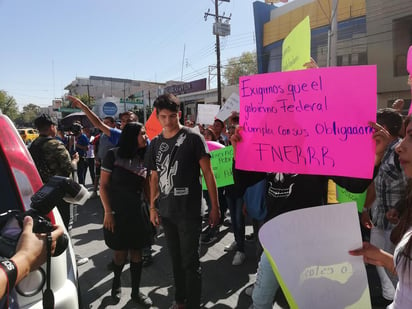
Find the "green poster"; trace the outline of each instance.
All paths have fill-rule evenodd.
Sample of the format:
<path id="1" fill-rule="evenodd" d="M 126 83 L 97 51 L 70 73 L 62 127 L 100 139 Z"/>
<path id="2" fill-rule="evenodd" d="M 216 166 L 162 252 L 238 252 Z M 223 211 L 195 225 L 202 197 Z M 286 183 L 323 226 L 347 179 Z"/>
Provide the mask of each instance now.
<path id="1" fill-rule="evenodd" d="M 366 191 L 362 193 L 352 193 L 343 188 L 338 185 L 336 185 L 336 187 L 337 199 L 339 203 L 343 203 L 348 202 L 355 201 L 357 205 L 358 212 L 362 212 L 362 211 L 366 197 Z"/>
<path id="2" fill-rule="evenodd" d="M 216 150 L 210 152 L 212 169 L 216 179 L 217 187 L 221 187 L 233 184 L 234 183 L 232 171 L 233 153 L 233 146 L 228 146 L 223 148 Z M 203 190 L 207 190 L 206 184 L 202 176 L 202 186 Z"/>

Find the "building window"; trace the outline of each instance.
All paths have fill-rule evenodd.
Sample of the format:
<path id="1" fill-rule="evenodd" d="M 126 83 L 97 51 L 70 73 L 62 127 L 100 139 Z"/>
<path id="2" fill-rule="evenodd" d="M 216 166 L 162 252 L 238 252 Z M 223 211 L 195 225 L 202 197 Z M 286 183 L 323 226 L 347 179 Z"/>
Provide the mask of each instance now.
<path id="1" fill-rule="evenodd" d="M 407 76 L 408 74 L 406 67 L 406 61 L 408 49 L 412 42 L 412 15 L 407 16 L 393 21 L 392 33 L 393 37 L 393 54 L 394 72 L 394 76 Z"/>
<path id="2" fill-rule="evenodd" d="M 362 52 L 358 54 L 358 63 L 356 64 L 361 65 L 366 65 L 368 64 L 367 57 L 367 52 Z"/>

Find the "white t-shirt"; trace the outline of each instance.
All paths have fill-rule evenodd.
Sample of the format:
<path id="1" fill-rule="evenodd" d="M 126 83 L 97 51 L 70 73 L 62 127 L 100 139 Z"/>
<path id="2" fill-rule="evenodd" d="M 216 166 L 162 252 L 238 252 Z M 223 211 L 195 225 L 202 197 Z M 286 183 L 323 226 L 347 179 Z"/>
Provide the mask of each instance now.
<path id="1" fill-rule="evenodd" d="M 398 261 L 398 256 L 403 250 L 412 235 L 412 226 L 405 234 L 402 239 L 396 247 L 394 255 L 394 261 L 396 266 L 396 270 L 399 278 L 399 282 L 398 282 L 393 303 L 386 308 L 388 309 L 412 309 L 412 262 L 409 258 L 405 265 L 405 257 L 401 257 Z"/>
<path id="2" fill-rule="evenodd" d="M 91 136 L 89 140 L 89 142 L 88 149 L 86 154 L 86 158 L 93 158 L 95 157 L 94 152 L 94 145 L 92 143 L 95 137 L 93 136 Z"/>

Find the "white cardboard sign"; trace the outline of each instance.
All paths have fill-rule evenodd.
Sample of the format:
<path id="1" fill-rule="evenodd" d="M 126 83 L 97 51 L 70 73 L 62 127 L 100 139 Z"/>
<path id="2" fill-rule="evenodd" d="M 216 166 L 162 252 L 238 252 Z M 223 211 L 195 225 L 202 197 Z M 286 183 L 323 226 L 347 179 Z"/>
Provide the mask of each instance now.
<path id="1" fill-rule="evenodd" d="M 197 124 L 198 123 L 208 125 L 213 124 L 215 119 L 215 117 L 219 110 L 219 105 L 211 104 L 198 104 Z"/>
<path id="2" fill-rule="evenodd" d="M 240 103 L 239 95 L 236 93 L 232 93 L 226 101 L 224 105 L 222 107 L 219 112 L 216 116 L 216 118 L 221 120 L 224 121 L 230 117 L 233 110 L 234 111 L 239 112 L 240 108 Z"/>
<path id="3" fill-rule="evenodd" d="M 269 221 L 260 229 L 259 237 L 285 295 L 292 308 L 306 309 L 357 308 L 371 309 L 370 297 L 366 271 L 362 257 L 349 255 L 348 251 L 362 247 L 362 242 L 356 204 L 352 202 L 342 204 L 319 206 L 288 212 L 278 216 Z"/>

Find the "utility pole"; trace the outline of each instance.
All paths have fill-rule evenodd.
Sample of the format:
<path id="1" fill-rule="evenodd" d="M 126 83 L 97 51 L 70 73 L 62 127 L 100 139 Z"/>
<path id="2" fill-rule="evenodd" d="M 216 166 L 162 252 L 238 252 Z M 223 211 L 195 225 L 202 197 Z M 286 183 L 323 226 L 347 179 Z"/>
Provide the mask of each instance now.
<path id="1" fill-rule="evenodd" d="M 123 96 L 124 108 L 124 112 L 126 112 L 126 98 L 125 94 L 126 92 L 125 83 L 124 81 Z"/>
<path id="2" fill-rule="evenodd" d="M 218 8 L 219 1 L 230 2 L 230 0 L 215 0 L 215 14 L 211 14 L 209 9 L 204 16 L 206 22 L 208 16 L 211 16 L 215 18 L 215 22 L 213 26 L 213 33 L 216 37 L 216 43 L 217 65 L 216 63 L 217 71 L 217 85 L 218 99 L 217 97 L 218 105 L 221 106 L 222 104 L 221 75 L 220 54 L 220 36 L 225 36 L 230 35 L 230 26 L 229 22 L 231 18 L 231 13 L 229 17 L 224 17 L 225 13 L 221 16 L 219 15 Z"/>
<path id="3" fill-rule="evenodd" d="M 90 92 L 89 87 L 90 89 L 90 85 L 88 84 L 86 85 L 87 89 L 88 99 L 88 103 L 89 107 L 91 107 Z"/>
<path id="4" fill-rule="evenodd" d="M 337 37 L 338 33 L 337 28 L 338 24 L 337 22 L 338 0 L 332 0 L 332 7 L 331 16 L 330 29 L 328 32 L 328 53 L 327 66 L 336 66 L 337 64 Z"/>

